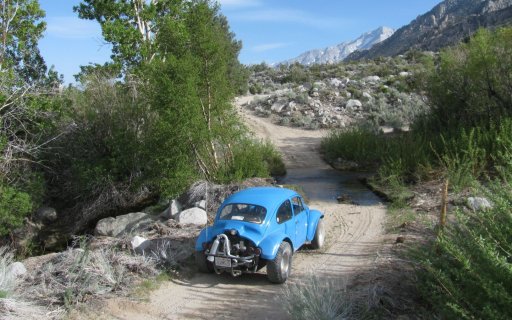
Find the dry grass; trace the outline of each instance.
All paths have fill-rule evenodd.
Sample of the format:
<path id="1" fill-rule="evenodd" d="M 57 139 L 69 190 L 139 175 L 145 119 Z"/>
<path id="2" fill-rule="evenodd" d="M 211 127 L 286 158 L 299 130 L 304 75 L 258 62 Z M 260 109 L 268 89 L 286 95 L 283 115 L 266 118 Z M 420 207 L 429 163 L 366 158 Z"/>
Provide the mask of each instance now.
<path id="1" fill-rule="evenodd" d="M 283 290 L 285 306 L 288 313 L 292 319 L 305 319 L 332 320 L 351 319 L 354 311 L 353 305 L 346 289 L 346 285 L 342 281 L 336 280 L 327 280 L 319 276 L 311 275 L 311 276 L 302 277 L 307 280 L 294 283 L 288 283 Z"/>
<path id="2" fill-rule="evenodd" d="M 12 251 L 8 247 L 2 246 L 4 247 L 0 247 L 0 298 L 8 296 L 14 289 L 16 285 L 16 278 L 9 275 L 9 270 L 10 266 L 14 261 L 14 256 Z"/>
<path id="3" fill-rule="evenodd" d="M 134 256 L 111 249 L 90 250 L 86 249 L 69 249 L 53 257 L 50 261 L 41 266 L 35 273 L 25 279 L 22 290 L 24 296 L 31 297 L 44 305 L 57 306 L 64 306 L 68 309 L 77 304 L 85 302 L 93 298 L 104 296 L 114 293 L 126 292 L 135 279 L 137 275 L 156 275 L 157 271 L 154 263 L 148 258 L 141 256 Z"/>

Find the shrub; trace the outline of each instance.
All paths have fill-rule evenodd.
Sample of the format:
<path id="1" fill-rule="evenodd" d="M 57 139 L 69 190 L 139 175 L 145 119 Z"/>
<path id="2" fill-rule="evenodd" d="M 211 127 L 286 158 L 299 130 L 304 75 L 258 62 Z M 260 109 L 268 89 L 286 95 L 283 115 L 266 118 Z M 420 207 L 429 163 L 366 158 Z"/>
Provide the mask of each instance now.
<path id="1" fill-rule="evenodd" d="M 469 42 L 444 50 L 441 54 L 439 66 L 431 78 L 428 92 L 431 100 L 434 104 L 433 114 L 435 129 L 456 125 L 474 126 L 484 123 L 498 123 L 502 117 L 512 115 L 512 88 L 507 80 L 512 72 L 512 28 L 505 28 L 494 31 L 482 29 L 473 36 Z"/>
<path id="2" fill-rule="evenodd" d="M 271 176 L 277 176 L 284 175 L 286 172 L 284 164 L 280 155 L 269 141 L 265 142 L 261 142 L 246 138 L 233 147 L 233 161 L 224 165 L 215 178 L 217 182 L 224 183 L 234 181 L 241 181 L 247 178 L 260 177 L 264 178 Z"/>
<path id="3" fill-rule="evenodd" d="M 13 229 L 22 225 L 24 218 L 32 211 L 32 203 L 30 195 L 24 192 L 21 192 L 9 186 L 5 185 L 0 180 L 0 236 L 6 235 Z"/>
<path id="4" fill-rule="evenodd" d="M 292 283 L 287 283 L 284 289 L 285 308 L 292 319 L 302 319 L 307 320 L 312 319 L 327 320 L 346 319 L 352 315 L 353 308 L 348 298 L 347 292 L 342 284 L 322 279 L 317 276 L 310 276 L 306 282 Z"/>
<path id="5" fill-rule="evenodd" d="M 5 298 L 11 294 L 15 287 L 16 283 L 16 279 L 8 274 L 10 265 L 14 262 L 14 256 L 12 251 L 8 247 L 2 246 L 0 248 L 0 299 Z"/>
<path id="6" fill-rule="evenodd" d="M 512 187 L 493 182 L 489 189 L 483 191 L 493 204 L 493 209 L 477 212 L 457 212 L 457 220 L 446 228 L 427 251 L 422 250 L 421 256 L 422 268 L 419 274 L 423 282 L 421 286 L 425 299 L 431 302 L 440 313 L 443 318 L 462 319 L 512 319 L 512 268 L 510 267 L 512 247 L 512 215 L 509 210 L 512 203 Z"/>

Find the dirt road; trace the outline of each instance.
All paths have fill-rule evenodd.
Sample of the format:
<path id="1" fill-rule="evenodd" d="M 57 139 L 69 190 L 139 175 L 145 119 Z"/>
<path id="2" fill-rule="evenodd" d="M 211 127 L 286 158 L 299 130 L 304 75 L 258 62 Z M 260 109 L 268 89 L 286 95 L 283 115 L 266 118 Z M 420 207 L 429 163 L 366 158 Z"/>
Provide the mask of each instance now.
<path id="1" fill-rule="evenodd" d="M 158 290 L 152 292 L 148 303 L 136 303 L 128 301 L 113 300 L 109 304 L 106 317 L 117 319 L 288 319 L 280 298 L 283 286 L 270 284 L 263 269 L 261 273 L 234 278 L 227 275 L 213 275 L 198 274 L 187 280 L 174 280 L 161 286 Z M 316 252 L 301 250 L 294 255 L 292 275 L 289 281 L 296 281 L 313 273 L 325 278 L 329 281 L 335 280 L 349 281 L 352 274 L 371 267 L 382 241 L 385 207 L 381 205 L 371 206 L 344 205 L 325 201 L 312 201 L 309 206 L 324 211 L 326 226 L 328 230 L 326 246 L 322 252 Z M 283 154 L 287 168 L 304 168 L 329 170 L 329 166 L 320 158 L 319 149 L 320 141 L 325 132 L 319 131 L 306 131 L 273 125 L 264 119 L 243 112 L 242 116 L 250 129 L 259 137 L 271 140 Z M 244 97 L 237 100 L 239 106 L 252 98 Z"/>

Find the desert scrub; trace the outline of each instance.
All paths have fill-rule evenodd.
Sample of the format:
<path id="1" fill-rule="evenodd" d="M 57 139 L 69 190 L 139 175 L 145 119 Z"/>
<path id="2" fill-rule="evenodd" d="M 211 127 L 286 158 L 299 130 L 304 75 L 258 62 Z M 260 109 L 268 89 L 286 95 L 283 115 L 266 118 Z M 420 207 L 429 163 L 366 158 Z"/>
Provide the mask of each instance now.
<path id="1" fill-rule="evenodd" d="M 512 270 L 511 266 L 512 238 L 512 216 L 510 209 L 512 202 L 512 188 L 499 182 L 492 182 L 490 187 L 481 191 L 491 201 L 493 208 L 478 212 L 458 210 L 456 214 L 456 221 L 448 225 L 431 246 L 429 250 L 420 250 L 421 267 L 418 272 L 422 282 L 421 287 L 425 299 L 430 302 L 435 310 L 439 311 L 441 317 L 448 319 L 512 319 Z"/>
<path id="2" fill-rule="evenodd" d="M 25 282 L 23 290 L 24 295 L 47 305 L 64 306 L 69 309 L 78 304 L 84 302 L 91 296 L 104 296 L 116 292 L 126 291 L 136 279 L 136 275 L 143 276 L 153 276 L 157 274 L 155 266 L 151 259 L 140 256 L 134 256 L 112 249 L 90 250 L 86 247 L 78 249 L 69 249 L 57 255 L 49 261 L 40 266 L 30 280 Z"/>
<path id="3" fill-rule="evenodd" d="M 283 291 L 285 309 L 292 319 L 307 320 L 311 319 L 326 320 L 346 319 L 353 315 L 353 308 L 344 285 L 338 281 L 330 281 L 314 275 L 310 277 L 306 277 L 306 281 L 294 283 L 287 283 Z"/>
<path id="4" fill-rule="evenodd" d="M 14 254 L 8 247 L 4 246 L 0 248 L 0 299 L 5 298 L 12 294 L 15 288 L 16 284 L 16 278 L 11 275 L 9 270 L 11 265 L 14 263 Z"/>

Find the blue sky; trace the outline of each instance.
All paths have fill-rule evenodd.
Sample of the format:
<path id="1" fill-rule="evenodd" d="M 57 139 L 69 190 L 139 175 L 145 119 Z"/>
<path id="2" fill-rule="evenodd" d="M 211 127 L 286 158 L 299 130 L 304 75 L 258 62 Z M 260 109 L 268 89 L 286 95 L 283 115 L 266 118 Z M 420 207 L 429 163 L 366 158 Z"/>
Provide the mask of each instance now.
<path id="1" fill-rule="evenodd" d="M 433 0 L 310 0 L 220 0 L 223 14 L 227 17 L 232 30 L 243 43 L 240 61 L 246 64 L 265 62 L 271 63 L 293 58 L 307 50 L 324 47 L 357 38 L 361 34 L 381 26 L 397 28 L 407 24 L 419 15 L 424 13 L 442 1 Z M 104 42 L 99 25 L 95 22 L 80 20 L 71 8 L 80 2 L 79 0 L 40 0 L 41 6 L 46 12 L 47 30 L 40 44 L 40 49 L 48 65 L 55 65 L 58 72 L 64 74 L 66 82 L 74 82 L 73 75 L 79 71 L 79 66 L 91 63 L 102 63 L 110 59 L 110 46 Z"/>

